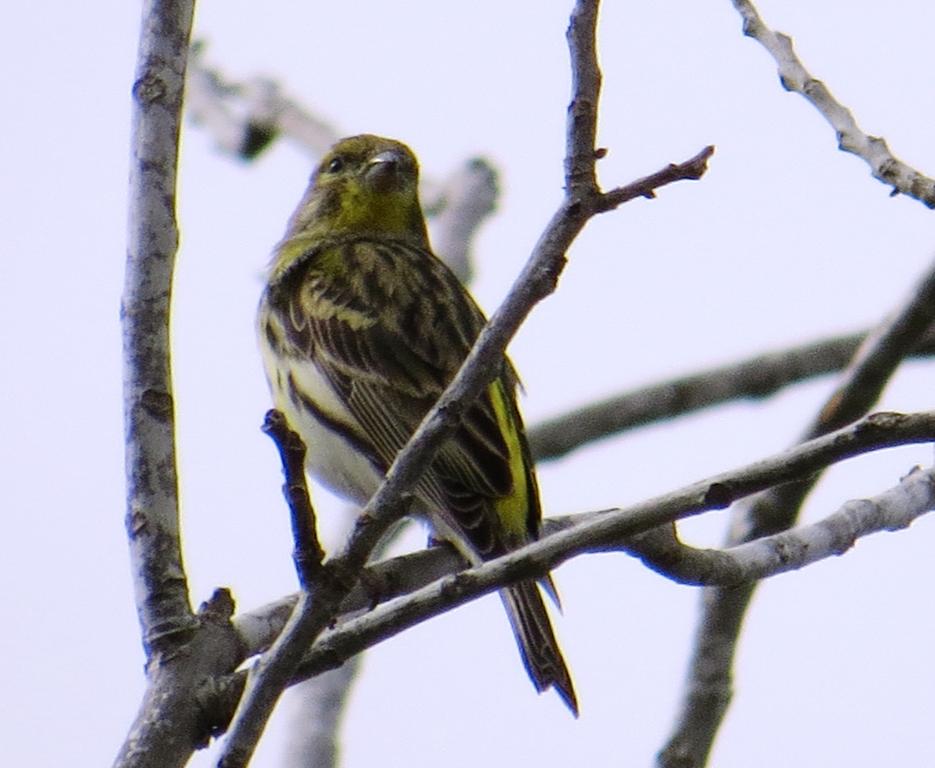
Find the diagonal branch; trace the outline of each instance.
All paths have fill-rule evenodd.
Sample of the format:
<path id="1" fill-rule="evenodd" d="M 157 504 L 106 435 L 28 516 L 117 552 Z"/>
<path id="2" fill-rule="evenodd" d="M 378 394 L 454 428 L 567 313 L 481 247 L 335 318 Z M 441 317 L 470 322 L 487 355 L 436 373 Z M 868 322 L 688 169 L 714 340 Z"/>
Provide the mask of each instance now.
<path id="1" fill-rule="evenodd" d="M 594 168 L 597 154 L 594 140 L 599 82 L 595 46 L 598 0 L 578 0 L 573 12 L 568 37 L 572 63 L 573 94 L 566 128 L 566 196 L 538 241 L 528 261 L 500 308 L 486 325 L 457 375 L 394 461 L 378 491 L 362 511 L 342 552 L 324 566 L 325 575 L 311 592 L 305 592 L 282 634 L 254 668 L 218 763 L 225 768 L 245 767 L 281 692 L 293 676 L 304 650 L 330 624 L 382 534 L 406 511 L 406 494 L 442 443 L 459 424 L 463 412 L 495 375 L 508 343 L 535 304 L 554 291 L 570 245 L 591 217 L 618 204 L 607 200 L 598 187 Z M 667 168 L 662 184 L 682 179 L 698 179 L 704 172 L 710 149 L 688 163 Z"/>
<path id="2" fill-rule="evenodd" d="M 868 135 L 860 129 L 852 113 L 835 99 L 823 82 L 814 78 L 795 54 L 791 38 L 766 26 L 752 2 L 748 0 L 731 0 L 742 17 L 744 34 L 759 41 L 776 61 L 782 86 L 787 90 L 798 93 L 808 100 L 830 124 L 837 134 L 839 149 L 859 156 L 871 167 L 873 177 L 893 188 L 893 194 L 901 193 L 918 200 L 931 209 L 935 206 L 935 180 L 927 177 L 898 159 L 892 154 L 883 138 Z"/>
<path id="3" fill-rule="evenodd" d="M 193 45 L 188 84 L 187 109 L 192 120 L 212 135 L 221 150 L 245 160 L 252 160 L 279 136 L 287 136 L 315 157 L 321 157 L 341 135 L 332 125 L 316 116 L 282 92 L 278 84 L 271 80 L 257 77 L 245 82 L 231 82 L 204 62 L 206 45 L 201 41 Z"/>
<path id="4" fill-rule="evenodd" d="M 914 471 L 895 488 L 875 499 L 845 504 L 840 511 L 812 526 L 722 551 L 695 550 L 663 535 L 665 523 L 724 506 L 729 499 L 754 494 L 767 487 L 811 475 L 845 458 L 889 446 L 935 441 L 935 412 L 906 415 L 876 414 L 843 429 L 746 466 L 628 507 L 546 521 L 547 536 L 513 553 L 470 570 L 447 576 L 464 565 L 452 551 L 430 550 L 396 558 L 368 569 L 368 582 L 391 581 L 399 591 L 381 596 L 385 599 L 414 590 L 401 599 L 373 610 L 363 617 L 346 620 L 336 630 L 323 636 L 305 656 L 291 683 L 335 667 L 357 653 L 420 622 L 515 581 L 541 575 L 574 556 L 593 552 L 628 551 L 641 557 L 656 570 L 683 583 L 732 585 L 753 578 L 765 578 L 844 551 L 859 537 L 881 530 L 900 529 L 935 506 L 935 470 Z M 261 652 L 277 635 L 288 612 L 289 598 L 238 617 L 234 622 L 249 653 Z M 220 690 L 211 708 L 216 729 L 222 730 L 244 684 L 244 673 L 237 673 Z M 347 614 L 367 607 L 373 595 L 360 592 L 350 596 L 341 609 Z"/>
<path id="5" fill-rule="evenodd" d="M 533 454 L 539 462 L 559 458 L 588 443 L 655 422 L 744 398 L 760 399 L 772 395 L 788 385 L 840 370 L 845 367 L 867 335 L 866 332 L 826 339 L 761 355 L 680 377 L 651 384 L 584 406 L 545 420 L 529 428 L 528 435 Z M 935 354 L 935 326 L 931 326 L 911 354 L 916 357 L 927 357 Z"/>
<path id="6" fill-rule="evenodd" d="M 253 161 L 274 141 L 281 137 L 287 138 L 317 160 L 343 135 L 332 123 L 317 116 L 286 94 L 277 83 L 267 78 L 256 77 L 243 81 L 233 81 L 205 63 L 205 43 L 197 43 L 192 46 L 192 57 L 188 70 L 186 109 L 193 122 L 212 136 L 220 150 L 241 160 Z M 422 178 L 420 190 L 425 213 L 431 223 L 435 252 L 446 261 L 464 282 L 469 281 L 471 268 L 467 252 L 477 226 L 492 212 L 497 196 L 496 172 L 486 160 L 474 157 L 443 179 Z"/>
<path id="7" fill-rule="evenodd" d="M 835 389 L 800 439 L 806 441 L 840 428 L 865 414 L 879 398 L 890 378 L 903 360 L 918 343 L 935 321 L 935 261 L 899 308 L 864 339 Z M 731 534 L 731 543 L 747 541 L 787 528 L 794 524 L 803 501 L 818 479 L 817 475 L 805 483 L 774 489 L 772 496 L 757 499 L 750 507 L 737 510 Z"/>
<path id="8" fill-rule="evenodd" d="M 289 97 L 276 83 L 263 77 L 234 83 L 206 65 L 203 44 L 194 44 L 189 69 L 186 105 L 192 120 L 213 136 L 220 149 L 245 161 L 253 160 L 274 140 L 285 136 L 315 157 L 322 155 L 339 137 L 338 130 Z M 468 161 L 441 180 L 423 179 L 424 210 L 429 218 L 434 250 L 465 283 L 472 273 L 471 248 L 477 229 L 494 210 L 498 191 L 496 171 L 483 159 L 475 158 Z M 297 731 L 291 745 L 289 760 L 295 764 L 307 764 L 312 754 L 314 764 L 331 765 L 334 760 L 334 737 L 331 731 L 337 722 L 334 708 L 341 697 L 341 685 L 346 690 L 353 681 L 353 672 L 348 664 L 339 675 L 311 680 L 306 685 L 323 688 L 321 697 L 309 689 L 301 692 L 304 705 L 300 718 L 317 725 Z"/>
<path id="9" fill-rule="evenodd" d="M 693 581 L 689 571 L 675 570 L 661 561 L 676 561 L 670 551 L 659 546 L 659 540 L 634 544 L 630 537 L 680 519 L 727 506 L 734 500 L 753 495 L 765 489 L 809 477 L 842 460 L 883 448 L 912 444 L 935 442 L 935 412 L 911 414 L 877 413 L 844 428 L 743 467 L 692 484 L 624 509 L 611 509 L 544 521 L 546 536 L 516 552 L 531 554 L 539 571 L 524 572 L 519 578 L 538 575 L 574 556 L 589 552 L 627 550 L 652 557 L 654 568 L 680 581 Z M 368 568 L 367 585 L 380 587 L 382 600 L 400 596 L 465 566 L 461 558 L 441 548 L 404 555 Z M 296 598 L 292 596 L 240 616 L 234 622 L 248 653 L 261 652 L 278 634 Z M 356 589 L 342 606 L 342 612 L 352 612 L 370 606 L 374 590 Z"/>
<path id="10" fill-rule="evenodd" d="M 661 527 L 631 538 L 628 550 L 642 559 L 647 566 L 667 577 L 686 585 L 732 587 L 800 569 L 820 560 L 844 554 L 862 537 L 878 532 L 904 530 L 918 517 L 935 509 L 935 469 L 922 470 L 915 468 L 897 485 L 874 498 L 848 501 L 836 512 L 818 522 L 724 549 L 697 549 L 680 543 L 669 528 Z"/>
<path id="11" fill-rule="evenodd" d="M 742 621 L 755 589 L 755 583 L 729 588 L 714 588 L 706 592 L 699 623 L 686 693 L 674 732 L 658 757 L 660 766 L 692 767 L 704 765 L 731 697 L 731 669 Z M 932 325 L 935 312 L 935 268 L 935 263 L 910 296 L 895 313 L 866 338 L 841 378 L 841 382 L 801 439 L 808 440 L 857 418 L 875 403 L 897 366 Z M 779 486 L 740 506 L 733 516 L 729 542 L 735 545 L 784 530 L 794 525 L 805 499 L 821 475 L 817 474 L 807 480 Z"/>
<path id="12" fill-rule="evenodd" d="M 708 584 L 732 584 L 739 580 L 766 578 L 800 568 L 823 559 L 841 554 L 862 537 L 885 530 L 893 531 L 907 527 L 914 519 L 935 509 L 935 470 L 913 472 L 898 485 L 875 498 L 849 502 L 828 517 L 803 529 L 780 533 L 768 538 L 723 551 L 687 550 L 678 566 L 686 581 Z M 332 669 L 354 655 L 417 624 L 501 587 L 508 576 L 509 581 L 542 574 L 542 561 L 534 551 L 534 545 L 478 567 L 446 577 L 400 599 L 379 607 L 361 617 L 349 620 L 322 637 L 306 655 L 296 674 L 302 678 Z"/>

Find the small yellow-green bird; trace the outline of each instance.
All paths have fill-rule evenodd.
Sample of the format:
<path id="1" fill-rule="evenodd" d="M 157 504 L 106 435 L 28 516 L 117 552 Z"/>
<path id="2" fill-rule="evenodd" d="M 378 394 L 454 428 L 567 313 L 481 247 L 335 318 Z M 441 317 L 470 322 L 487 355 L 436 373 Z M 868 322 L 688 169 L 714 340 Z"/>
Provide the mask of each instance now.
<path id="1" fill-rule="evenodd" d="M 403 143 L 372 135 L 361 135 L 339 141 L 322 160 L 273 255 L 258 315 L 258 335 L 274 402 L 308 446 L 308 469 L 319 480 L 362 506 L 375 493 L 389 466 L 458 370 L 486 321 L 482 312 L 450 269 L 432 253 L 418 196 L 418 161 Z M 429 522 L 436 537 L 450 542 L 473 565 L 501 555 L 538 538 L 541 514 L 536 477 L 515 395 L 518 379 L 511 365 L 504 360 L 498 377 L 466 412 L 462 424 L 431 461 L 414 490 L 413 512 Z M 524 581 L 500 591 L 528 673 L 539 692 L 553 686 L 576 716 L 576 695 L 536 581 Z M 554 596 L 551 577 L 541 583 Z"/>

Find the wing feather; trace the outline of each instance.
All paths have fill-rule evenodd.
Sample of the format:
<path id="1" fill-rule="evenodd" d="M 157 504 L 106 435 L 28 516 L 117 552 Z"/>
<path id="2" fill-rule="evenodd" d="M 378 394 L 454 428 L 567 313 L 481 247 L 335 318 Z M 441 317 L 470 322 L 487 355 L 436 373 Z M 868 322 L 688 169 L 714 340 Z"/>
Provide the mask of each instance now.
<path id="1" fill-rule="evenodd" d="M 484 324 L 484 315 L 446 267 L 427 251 L 404 241 L 378 242 L 354 239 L 322 245 L 309 253 L 277 286 L 273 305 L 280 310 L 292 348 L 316 366 L 345 403 L 386 470 L 457 371 Z M 509 450 L 489 392 L 485 392 L 466 412 L 461 426 L 439 451 L 417 487 L 417 493 L 454 528 L 461 531 L 474 550 L 484 558 L 504 550 L 503 524 L 497 517 L 496 501 L 513 493 L 515 480 Z M 514 389 L 516 380 L 509 363 L 504 363 L 504 379 Z M 538 508 L 528 511 L 538 517 Z"/>

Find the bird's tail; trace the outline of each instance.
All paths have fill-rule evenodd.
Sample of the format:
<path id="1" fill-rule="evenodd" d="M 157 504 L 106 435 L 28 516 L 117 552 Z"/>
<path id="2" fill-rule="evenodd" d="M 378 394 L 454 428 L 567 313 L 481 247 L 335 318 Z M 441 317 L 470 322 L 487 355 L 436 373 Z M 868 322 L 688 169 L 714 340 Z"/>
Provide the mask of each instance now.
<path id="1" fill-rule="evenodd" d="M 578 706 L 571 677 L 554 634 L 542 597 L 536 582 L 524 581 L 511 586 L 500 592 L 528 674 L 539 692 L 554 686 L 558 694 L 574 715 L 578 717 Z"/>

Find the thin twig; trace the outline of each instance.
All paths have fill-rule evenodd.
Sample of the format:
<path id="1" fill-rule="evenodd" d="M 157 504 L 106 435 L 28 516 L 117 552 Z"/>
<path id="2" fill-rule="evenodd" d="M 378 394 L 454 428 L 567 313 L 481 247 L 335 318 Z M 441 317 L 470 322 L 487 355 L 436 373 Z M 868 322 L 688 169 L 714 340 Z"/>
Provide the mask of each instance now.
<path id="1" fill-rule="evenodd" d="M 901 193 L 918 200 L 930 208 L 935 207 L 935 180 L 927 177 L 898 159 L 892 154 L 883 138 L 868 135 L 860 129 L 852 113 L 832 96 L 825 84 L 811 75 L 794 52 L 792 41 L 789 36 L 774 31 L 767 26 L 750 0 L 731 0 L 742 17 L 744 34 L 759 41 L 776 61 L 782 86 L 787 90 L 798 93 L 808 100 L 830 124 L 835 131 L 840 149 L 858 156 L 870 166 L 873 177 L 893 188 L 893 194 Z"/>
<path id="2" fill-rule="evenodd" d="M 651 175 L 614 189 L 602 194 L 597 208 L 601 212 L 612 210 L 624 203 L 639 197 L 650 199 L 655 198 L 655 190 L 673 181 L 684 180 L 695 180 L 700 179 L 707 169 L 707 162 L 713 154 L 716 148 L 710 144 L 698 152 L 694 157 L 683 163 L 670 165 Z"/>
<path id="3" fill-rule="evenodd" d="M 306 447 L 300 436 L 291 429 L 283 413 L 274 409 L 267 412 L 262 429 L 274 441 L 280 454 L 284 477 L 283 493 L 290 511 L 294 546 L 293 558 L 300 584 L 306 590 L 312 585 L 322 565 L 325 554 L 317 535 L 316 518 L 309 494 L 305 472 Z"/>

